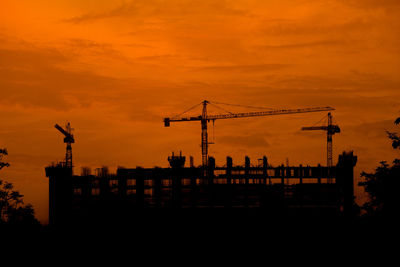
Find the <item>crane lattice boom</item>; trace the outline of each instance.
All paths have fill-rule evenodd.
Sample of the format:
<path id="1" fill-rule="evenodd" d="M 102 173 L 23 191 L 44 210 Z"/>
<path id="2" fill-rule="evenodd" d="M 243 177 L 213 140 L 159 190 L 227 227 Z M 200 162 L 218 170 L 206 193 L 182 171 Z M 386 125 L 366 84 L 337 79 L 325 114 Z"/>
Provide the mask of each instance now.
<path id="1" fill-rule="evenodd" d="M 326 126 L 314 126 L 310 127 L 302 127 L 302 130 L 326 130 L 329 128 Z"/>
<path id="2" fill-rule="evenodd" d="M 209 115 L 204 118 L 208 121 L 220 119 L 242 118 L 249 117 L 263 116 L 278 115 L 288 114 L 303 113 L 312 112 L 327 111 L 331 111 L 335 108 L 327 107 L 317 107 L 315 108 L 292 109 L 284 109 L 268 111 L 258 112 L 237 113 L 227 114 Z M 203 120 L 203 115 L 191 117 L 173 118 L 164 118 L 164 122 L 166 127 L 170 126 L 169 123 L 172 122 L 195 121 L 199 121 Z"/>

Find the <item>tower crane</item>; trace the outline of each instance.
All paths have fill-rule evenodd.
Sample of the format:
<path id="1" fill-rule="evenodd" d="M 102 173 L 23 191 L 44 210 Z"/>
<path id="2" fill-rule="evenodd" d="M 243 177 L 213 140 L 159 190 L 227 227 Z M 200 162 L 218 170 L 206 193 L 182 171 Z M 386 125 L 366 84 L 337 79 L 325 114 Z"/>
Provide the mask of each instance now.
<path id="1" fill-rule="evenodd" d="M 334 125 L 332 122 L 332 116 L 330 112 L 328 114 L 328 122 L 327 126 L 318 126 L 306 127 L 302 127 L 302 130 L 323 130 L 327 132 L 327 166 L 331 168 L 333 164 L 332 159 L 333 150 L 332 141 L 332 136 L 336 133 L 340 133 L 340 129 L 338 125 Z"/>
<path id="2" fill-rule="evenodd" d="M 301 109 L 278 109 L 274 110 L 253 112 L 239 113 L 232 113 L 228 111 L 226 114 L 208 115 L 207 112 L 207 104 L 213 104 L 206 100 L 205 100 L 198 104 L 178 115 L 170 118 L 164 118 L 164 126 L 169 127 L 171 122 L 201 121 L 201 137 L 202 161 L 203 168 L 207 166 L 208 162 L 208 145 L 210 144 L 208 141 L 207 125 L 210 121 L 214 121 L 218 119 L 229 119 L 238 118 L 253 117 L 262 116 L 277 115 L 288 114 L 303 113 L 325 111 L 329 111 L 334 110 L 334 108 L 328 107 L 303 108 Z M 202 114 L 198 116 L 188 117 L 182 117 L 180 116 L 199 105 L 203 106 L 202 110 Z"/>
<path id="3" fill-rule="evenodd" d="M 64 143 L 66 143 L 67 144 L 66 149 L 66 159 L 65 163 L 67 168 L 71 168 L 71 170 L 73 166 L 72 163 L 72 148 L 71 144 L 76 142 L 75 141 L 74 138 L 72 134 L 72 129 L 70 123 L 68 122 L 65 128 L 67 130 L 65 130 L 60 126 L 57 124 L 56 123 L 55 128 L 61 132 L 65 137 L 64 138 Z"/>

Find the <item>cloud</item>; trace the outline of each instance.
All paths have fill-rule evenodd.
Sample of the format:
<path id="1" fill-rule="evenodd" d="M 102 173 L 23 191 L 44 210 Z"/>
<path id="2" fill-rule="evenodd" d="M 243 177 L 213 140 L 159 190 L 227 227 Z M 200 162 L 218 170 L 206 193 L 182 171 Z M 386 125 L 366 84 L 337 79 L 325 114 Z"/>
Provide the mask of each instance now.
<path id="1" fill-rule="evenodd" d="M 370 0 L 336 0 L 338 1 L 353 7 L 368 9 L 374 8 L 378 8 L 391 9 L 400 6 L 400 1 L 396 0 L 386 0 L 382 1 Z"/>
<path id="2" fill-rule="evenodd" d="M 230 65 L 222 66 L 224 65 L 216 66 L 208 66 L 196 68 L 197 71 L 226 72 L 242 72 L 240 73 L 246 72 L 244 73 L 251 72 L 249 73 L 262 72 L 267 71 L 280 70 L 289 66 L 288 64 L 256 64 L 252 65 Z"/>
<path id="3" fill-rule="evenodd" d="M 370 93 L 381 94 L 384 92 L 388 92 L 393 93 L 400 88 L 400 80 L 391 77 L 387 75 L 374 72 L 361 72 L 353 69 L 350 73 L 329 75 L 320 74 L 306 75 L 282 75 L 278 77 L 274 77 L 272 84 L 274 87 L 285 88 L 289 90 L 303 90 L 305 94 L 306 92 L 312 93 L 318 90 L 318 92 L 325 91 L 338 92 L 334 90 L 343 90 L 354 93 Z"/>
<path id="4" fill-rule="evenodd" d="M 260 46 L 260 48 L 269 49 L 290 49 L 307 48 L 311 47 L 311 48 L 315 47 L 326 46 L 341 46 L 345 44 L 346 44 L 346 40 L 336 39 L 328 39 L 326 40 L 321 40 L 305 42 L 297 42 L 284 44 L 278 45 L 266 45 Z"/>
<path id="5" fill-rule="evenodd" d="M 0 50 L 0 58 L 7 59 L 0 63 L 0 88 L 2 88 L 2 96 L 0 103 L 12 105 L 17 104 L 22 105 L 46 107 L 54 109 L 63 109 L 68 108 L 69 104 L 66 98 L 72 92 L 77 92 L 80 94 L 85 91 L 92 89 L 101 90 L 107 87 L 110 83 L 110 79 L 86 72 L 76 72 L 63 70 L 56 66 L 66 62 L 65 58 L 61 56 L 55 56 L 51 52 L 44 50 L 29 51 L 23 50 Z"/>
<path id="6" fill-rule="evenodd" d="M 355 136 L 362 136 L 363 138 L 380 139 L 387 139 L 388 143 L 390 143 L 390 141 L 388 137 L 387 136 L 386 131 L 393 132 L 399 132 L 400 128 L 394 124 L 394 119 L 390 120 L 384 120 L 369 122 L 358 123 L 348 127 L 347 130 L 352 132 Z M 393 118 L 395 118 L 396 114 L 392 114 Z"/>
<path id="7" fill-rule="evenodd" d="M 177 55 L 167 54 L 163 54 L 165 55 L 161 55 L 143 56 L 135 58 L 136 60 L 145 61 L 160 61 L 176 59 L 177 57 Z"/>
<path id="8" fill-rule="evenodd" d="M 114 103 L 119 100 L 123 100 L 125 94 L 132 95 L 143 92 L 153 85 L 143 80 L 115 78 L 94 73 L 89 70 L 82 70 L 64 69 L 63 67 L 71 62 L 72 58 L 53 49 L 41 48 L 35 49 L 21 49 L 17 50 L 7 49 L 0 49 L 0 87 L 2 91 L 2 95 L 0 103 L 9 105 L 33 106 L 59 110 L 66 110 L 87 105 L 96 102 Z M 89 47 L 94 45 L 88 43 Z"/>
<path id="9" fill-rule="evenodd" d="M 88 50 L 86 49 L 95 50 L 100 50 L 108 53 L 117 51 L 112 48 L 112 44 L 108 43 L 101 43 L 94 41 L 86 39 L 76 38 L 72 38 L 68 40 L 67 45 L 69 48 L 73 49 L 77 49 Z"/>
<path id="10" fill-rule="evenodd" d="M 116 17 L 131 16 L 135 14 L 139 9 L 137 6 L 132 3 L 130 4 L 124 4 L 120 6 L 109 11 L 97 13 L 88 13 L 78 16 L 67 19 L 64 20 L 64 22 L 74 23 L 76 24 L 104 19 Z"/>
<path id="11" fill-rule="evenodd" d="M 196 96 L 187 88 L 194 84 L 176 83 L 169 81 L 167 76 L 157 76 L 157 67 L 139 62 L 131 63 L 131 69 L 141 71 L 133 77 L 121 78 L 103 75 L 93 71 L 90 67 L 78 61 L 88 54 L 72 53 L 71 50 L 87 50 L 93 49 L 98 52 L 98 57 L 103 60 L 109 58 L 106 56 L 114 57 L 115 53 L 109 54 L 101 52 L 104 48 L 108 51 L 109 46 L 85 40 L 74 40 L 71 42 L 67 42 L 67 46 L 71 44 L 72 48 L 57 49 L 26 46 L 18 49 L 0 49 L 0 85 L 2 96 L 0 100 L 0 106 L 18 106 L 24 109 L 46 109 L 51 111 L 70 112 L 74 110 L 82 110 L 82 112 L 89 112 L 91 107 L 96 108 L 99 103 L 112 110 L 116 116 L 132 121 L 161 121 L 163 115 L 167 114 L 171 108 L 163 108 L 174 104 L 181 106 L 182 97 L 188 102 L 192 100 L 197 101 Z M 154 61 L 158 62 L 162 57 L 142 57 L 140 61 Z M 172 54 L 164 57 L 168 59 L 173 58 Z M 100 68 L 95 65 L 93 69 Z"/>
<path id="12" fill-rule="evenodd" d="M 218 1 L 196 0 L 189 1 L 173 0 L 168 1 L 156 0 L 141 0 L 137 1 L 133 1 L 127 2 L 111 10 L 98 13 L 88 13 L 67 19 L 64 21 L 77 24 L 91 22 L 103 19 L 118 18 L 118 17 L 141 18 L 155 16 L 162 18 L 167 18 L 194 15 L 216 15 L 220 16 L 225 15 L 234 15 L 243 14 L 243 11 L 232 8 L 228 3 L 228 1 L 222 0 Z"/>
<path id="13" fill-rule="evenodd" d="M 64 62 L 68 59 L 61 53 L 55 49 L 42 49 L 32 48 L 18 49 L 4 48 L 0 48 L 0 66 L 3 68 L 12 67 L 16 68 L 25 69 L 33 69 L 37 67 L 42 68 L 42 67 Z"/>
<path id="14" fill-rule="evenodd" d="M 313 36 L 320 35 L 324 36 L 331 35 L 339 35 L 344 36 L 351 32 L 358 31 L 369 31 L 374 25 L 373 21 L 368 21 L 364 19 L 356 18 L 346 22 L 335 22 L 329 23 L 327 22 L 315 23 L 311 20 L 289 20 L 267 21 L 266 26 L 262 28 L 262 32 L 267 35 L 276 36 Z"/>

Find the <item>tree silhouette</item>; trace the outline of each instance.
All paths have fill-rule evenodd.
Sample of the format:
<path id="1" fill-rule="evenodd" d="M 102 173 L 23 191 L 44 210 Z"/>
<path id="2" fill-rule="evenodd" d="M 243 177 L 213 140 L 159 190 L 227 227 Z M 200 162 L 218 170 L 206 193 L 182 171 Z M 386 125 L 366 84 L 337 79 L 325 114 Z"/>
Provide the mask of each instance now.
<path id="1" fill-rule="evenodd" d="M 23 196 L 17 191 L 13 190 L 14 188 L 13 184 L 0 179 L 0 225 L 28 225 L 30 226 L 39 225 L 39 223 L 35 217 L 33 208 L 31 204 L 24 205 Z M 8 162 L 3 162 L 3 156 L 7 155 L 7 149 L 0 149 L 0 170 L 5 167 L 9 166 Z"/>
<path id="2" fill-rule="evenodd" d="M 400 199 L 398 196 L 398 191 L 400 184 L 400 159 L 395 159 L 391 166 L 385 161 L 380 162 L 380 166 L 376 168 L 374 173 L 368 173 L 362 172 L 361 176 L 365 178 L 365 182 L 360 182 L 359 185 L 363 186 L 369 197 L 369 201 L 362 206 L 362 209 L 365 210 L 367 215 L 375 216 L 396 217 L 400 206 Z M 386 131 L 388 135 L 389 139 L 391 139 L 393 149 L 400 149 L 400 139 L 397 133 L 390 132 Z M 397 118 L 394 122 L 397 126 L 400 122 L 400 118 Z"/>
<path id="3" fill-rule="evenodd" d="M 392 132 L 386 131 L 388 135 L 388 136 L 392 141 L 392 147 L 395 149 L 400 149 L 400 136 L 399 138 L 398 133 L 394 133 Z M 400 123 L 400 117 L 396 119 L 394 123 L 397 125 L 399 125 Z"/>
<path id="4" fill-rule="evenodd" d="M 363 172 L 361 175 L 365 177 L 365 181 L 358 184 L 364 187 L 369 196 L 369 201 L 364 204 L 362 208 L 366 211 L 368 215 L 383 216 L 387 216 L 391 217 L 397 215 L 398 209 L 400 203 L 398 195 L 398 191 L 400 184 L 400 160 L 396 159 L 391 166 L 384 161 L 381 162 L 379 167 L 377 167 L 374 173 L 367 173 Z"/>
<path id="5" fill-rule="evenodd" d="M 3 156 L 8 155 L 7 150 L 5 149 L 0 148 L 0 170 L 5 167 L 8 167 L 9 165 L 10 164 L 2 161 Z"/>

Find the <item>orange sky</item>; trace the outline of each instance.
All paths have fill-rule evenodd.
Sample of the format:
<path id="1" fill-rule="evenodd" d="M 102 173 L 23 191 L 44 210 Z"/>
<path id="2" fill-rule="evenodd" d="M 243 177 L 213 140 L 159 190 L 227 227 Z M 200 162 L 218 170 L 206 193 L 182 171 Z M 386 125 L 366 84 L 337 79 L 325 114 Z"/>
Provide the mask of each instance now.
<path id="1" fill-rule="evenodd" d="M 393 122 L 400 112 L 400 2 L 396 0 L 234 0 L 139 0 L 135 1 L 99 0 L 2 0 L 0 11 L 0 147 L 8 148 L 10 168 L 1 171 L 1 178 L 13 182 L 25 197 L 25 201 L 33 204 L 39 219 L 47 223 L 48 183 L 43 168 L 52 161 L 63 160 L 65 149 L 61 135 L 53 126 L 71 121 L 76 139 L 73 149 L 75 172 L 79 174 L 81 166 L 99 167 L 103 165 L 133 167 L 167 166 L 166 158 L 172 150 L 195 156 L 195 164 L 200 164 L 200 122 L 174 124 L 169 128 L 163 128 L 162 118 L 179 113 L 203 100 L 277 108 L 332 106 L 336 108 L 333 114 L 343 133 L 334 136 L 334 162 L 342 150 L 354 150 L 358 157 L 356 179 L 362 170 L 370 171 L 382 160 L 390 161 L 399 154 L 392 150 L 384 129 L 395 130 Z M 282 164 L 289 158 L 290 164 L 326 164 L 326 137 L 324 132 L 300 132 L 301 127 L 316 124 L 326 113 L 315 113 L 218 121 L 215 125 L 215 145 L 210 146 L 210 155 L 216 156 L 217 164 L 223 164 L 227 155 L 231 155 L 237 164 L 242 163 L 246 154 L 256 163 L 257 158 L 267 155 L 271 164 Z M 225 107 L 234 113 L 244 109 Z"/>

